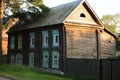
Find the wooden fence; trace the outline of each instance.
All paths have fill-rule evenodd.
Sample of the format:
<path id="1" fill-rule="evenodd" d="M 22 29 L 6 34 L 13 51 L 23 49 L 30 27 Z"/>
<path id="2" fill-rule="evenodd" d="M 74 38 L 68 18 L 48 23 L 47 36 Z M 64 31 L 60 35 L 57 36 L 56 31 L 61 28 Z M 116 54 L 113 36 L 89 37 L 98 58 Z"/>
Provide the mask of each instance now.
<path id="1" fill-rule="evenodd" d="M 68 75 L 83 77 L 87 78 L 91 78 L 97 80 L 120 80 L 120 60 L 116 59 L 99 59 L 101 60 L 97 59 L 66 59 L 65 64 L 65 74 Z"/>

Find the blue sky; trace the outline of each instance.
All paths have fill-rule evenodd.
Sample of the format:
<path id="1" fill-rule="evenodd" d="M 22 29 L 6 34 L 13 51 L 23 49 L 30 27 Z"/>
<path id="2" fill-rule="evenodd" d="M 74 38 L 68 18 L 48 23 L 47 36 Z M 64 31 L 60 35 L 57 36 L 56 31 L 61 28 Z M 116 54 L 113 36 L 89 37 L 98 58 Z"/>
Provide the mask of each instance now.
<path id="1" fill-rule="evenodd" d="M 100 18 L 104 15 L 109 14 L 113 14 L 120 13 L 120 5 L 119 7 L 120 3 L 120 0 L 87 0 L 90 5 L 91 5 L 93 9 L 97 14 Z M 75 0 L 44 0 L 44 2 L 47 6 L 52 7 L 62 4 L 74 1 L 77 1 Z"/>

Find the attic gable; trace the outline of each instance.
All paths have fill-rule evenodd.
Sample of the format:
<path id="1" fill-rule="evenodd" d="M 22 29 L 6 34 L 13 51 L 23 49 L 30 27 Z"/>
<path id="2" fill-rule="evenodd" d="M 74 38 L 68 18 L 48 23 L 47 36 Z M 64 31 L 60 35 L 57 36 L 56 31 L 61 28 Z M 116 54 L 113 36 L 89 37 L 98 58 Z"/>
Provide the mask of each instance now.
<path id="1" fill-rule="evenodd" d="M 76 23 L 85 24 L 89 24 L 103 26 L 102 22 L 100 20 L 96 14 L 86 0 L 83 0 L 71 13 L 66 19 L 64 22 L 65 23 L 69 22 L 70 23 Z"/>

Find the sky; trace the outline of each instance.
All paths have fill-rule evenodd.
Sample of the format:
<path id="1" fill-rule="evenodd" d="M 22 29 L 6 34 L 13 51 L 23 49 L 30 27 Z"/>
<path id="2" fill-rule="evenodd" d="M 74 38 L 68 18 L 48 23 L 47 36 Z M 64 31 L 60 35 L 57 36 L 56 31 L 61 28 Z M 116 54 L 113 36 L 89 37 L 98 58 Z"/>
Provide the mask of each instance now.
<path id="1" fill-rule="evenodd" d="M 88 2 L 91 6 L 95 12 L 98 16 L 100 18 L 102 18 L 103 15 L 112 14 L 113 15 L 117 13 L 120 13 L 120 5 L 119 7 L 120 3 L 120 0 L 87 0 Z M 77 1 L 75 0 L 44 0 L 44 4 L 49 7 L 53 7 L 59 5 L 67 3 L 74 1 Z"/>

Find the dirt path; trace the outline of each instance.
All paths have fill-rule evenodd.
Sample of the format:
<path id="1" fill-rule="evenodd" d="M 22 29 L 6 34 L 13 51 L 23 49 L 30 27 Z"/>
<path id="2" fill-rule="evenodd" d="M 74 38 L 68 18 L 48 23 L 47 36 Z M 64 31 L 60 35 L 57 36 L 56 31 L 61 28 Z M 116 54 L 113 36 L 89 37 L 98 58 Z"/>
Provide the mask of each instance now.
<path id="1" fill-rule="evenodd" d="M 0 80 L 15 80 L 13 79 L 7 78 L 5 77 L 1 77 L 0 75 Z"/>
<path id="2" fill-rule="evenodd" d="M 1 77 L 0 77 L 0 80 L 12 80 L 7 78 Z"/>

